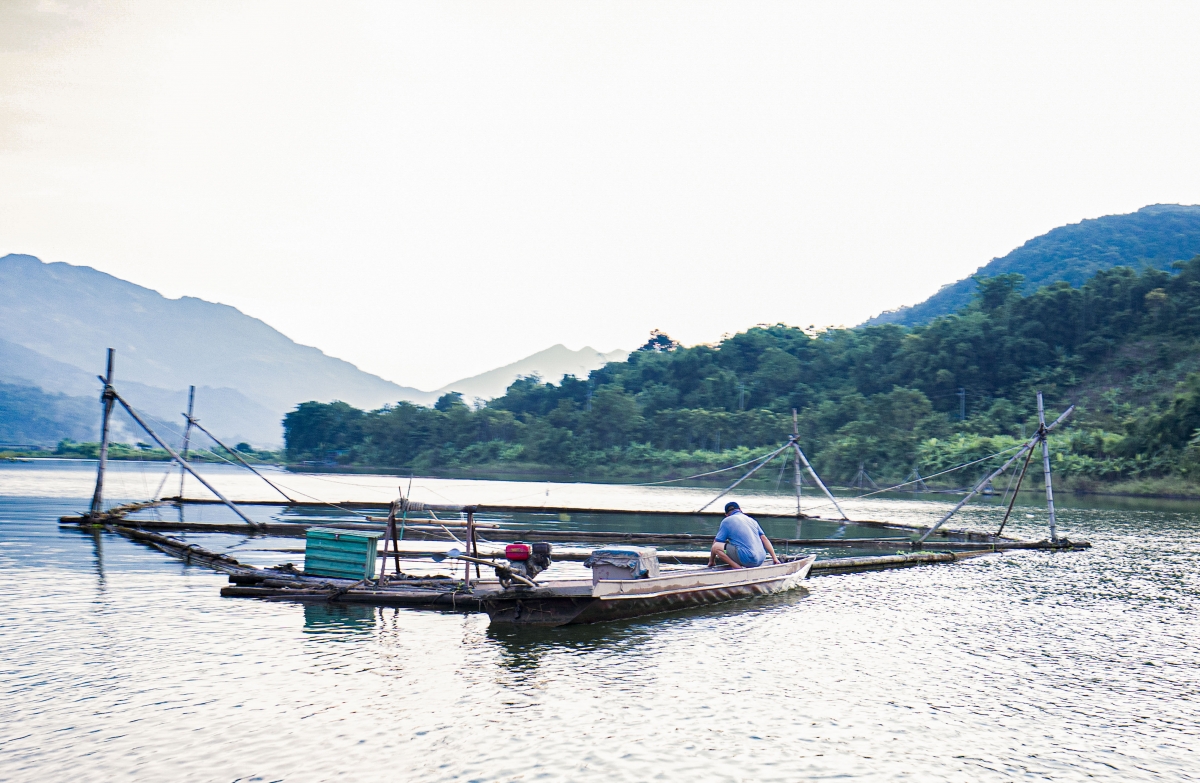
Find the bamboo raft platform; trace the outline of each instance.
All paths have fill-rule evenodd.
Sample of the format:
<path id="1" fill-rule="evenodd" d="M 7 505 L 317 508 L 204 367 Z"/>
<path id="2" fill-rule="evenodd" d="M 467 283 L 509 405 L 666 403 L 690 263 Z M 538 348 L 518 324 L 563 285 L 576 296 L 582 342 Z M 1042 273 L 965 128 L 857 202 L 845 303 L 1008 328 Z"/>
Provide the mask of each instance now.
<path id="1" fill-rule="evenodd" d="M 720 522 L 724 514 L 719 511 L 681 511 L 656 509 L 638 510 L 597 507 L 509 505 L 490 504 L 455 505 L 413 504 L 418 509 L 448 510 L 452 513 L 545 515 L 550 516 L 575 515 L 613 515 L 646 517 L 668 519 L 697 519 Z M 308 508 L 325 506 L 354 511 L 379 511 L 386 514 L 388 503 L 364 501 L 348 501 L 321 503 L 294 501 L 254 500 L 238 500 L 236 505 L 245 506 L 295 508 Z M 799 513 L 782 513 L 756 512 L 753 517 L 760 520 L 817 521 L 846 524 L 847 520 L 833 519 Z M 923 529 L 897 523 L 874 520 L 853 520 L 853 525 L 880 529 L 910 532 Z M 223 505 L 224 501 L 213 498 L 192 498 L 166 497 L 156 502 L 166 504 L 205 505 Z M 937 530 L 938 534 L 946 536 L 954 535 L 986 537 L 973 531 L 963 530 Z M 231 523 L 231 527 L 245 530 L 245 526 Z M 457 521 L 441 520 L 447 525 Z"/>
<path id="2" fill-rule="evenodd" d="M 483 612 L 484 601 L 489 595 L 504 592 L 497 580 L 473 580 L 469 586 L 464 580 L 451 577 L 385 577 L 380 580 L 353 580 L 308 575 L 285 566 L 262 568 L 243 563 L 231 556 L 120 521 L 121 512 L 133 507 L 146 508 L 146 503 L 117 508 L 110 520 L 100 525 L 105 530 L 156 549 L 190 564 L 200 565 L 228 575 L 230 585 L 221 589 L 222 597 L 253 598 L 276 601 L 337 602 L 469 612 Z M 1090 547 L 1087 542 L 1060 542 L 1007 542 L 1010 546 L 993 546 L 958 552 L 916 552 L 877 556 L 831 558 L 814 562 L 811 573 L 813 577 L 952 563 L 1009 549 L 1076 550 Z M 707 559 L 707 553 L 691 553 L 697 563 Z M 664 559 L 690 554 L 663 552 Z M 379 557 L 391 557 L 396 551 L 379 552 Z M 404 551 L 398 553 L 410 557 L 420 552 Z M 62 524 L 76 526 L 74 522 L 65 517 Z M 561 560 L 576 560 L 569 554 Z M 804 556 L 783 558 L 794 561 Z"/>
<path id="3" fill-rule="evenodd" d="M 1007 550 L 1071 551 L 1089 548 L 1089 542 L 1073 542 L 1057 536 L 1047 435 L 1072 413 L 1073 405 L 1047 426 L 1040 391 L 1037 396 L 1039 428 L 1001 467 L 990 472 L 952 509 L 931 526 L 921 527 L 869 520 L 851 520 L 800 449 L 797 415 L 793 410 L 793 433 L 779 449 L 733 468 L 752 466 L 744 475 L 696 511 L 645 510 L 507 505 L 426 504 L 402 497 L 389 503 L 350 501 L 339 503 L 297 501 L 206 430 L 193 415 L 194 386 L 190 392 L 181 454 L 160 437 L 114 386 L 114 350 L 109 348 L 102 403 L 101 440 L 95 489 L 87 515 L 60 518 L 60 524 L 83 530 L 105 530 L 179 558 L 227 574 L 231 583 L 220 595 L 280 601 L 344 602 L 461 611 L 487 611 L 493 620 L 519 621 L 526 596 L 535 604 L 557 604 L 552 624 L 626 617 L 792 589 L 809 574 L 828 575 L 948 563 Z M 705 510 L 783 453 L 792 455 L 797 504 L 796 514 L 756 514 L 764 520 L 814 521 L 841 526 L 852 525 L 882 531 L 876 537 L 776 538 L 770 543 L 785 548 L 909 548 L 895 554 L 815 560 L 815 554 L 785 555 L 782 563 L 736 571 L 713 568 L 668 570 L 665 576 L 602 577 L 594 569 L 593 580 L 532 580 L 552 564 L 547 546 L 535 571 L 515 567 L 529 557 L 509 556 L 509 566 L 481 557 L 478 533 L 563 543 L 644 544 L 704 547 L 714 540 L 706 534 L 572 530 L 511 527 L 475 519 L 475 514 L 556 515 L 565 523 L 571 514 L 641 516 L 709 522 L 725 515 Z M 118 404 L 182 469 L 179 496 L 103 509 L 104 483 L 112 413 Z M 309 530 L 330 523 L 340 525 L 347 541 L 355 538 L 370 545 L 357 553 L 362 571 L 337 567 L 337 558 L 325 563 L 306 552 L 306 564 L 335 573 L 363 573 L 367 578 L 356 580 L 302 573 L 290 563 L 265 569 L 240 562 L 237 558 L 155 532 L 185 531 L 307 538 L 306 547 L 323 536 L 339 539 L 340 530 Z M 231 501 L 187 461 L 191 429 L 203 432 L 278 493 L 283 501 Z M 1001 536 L 1036 446 L 1041 447 L 1051 537 L 1042 541 L 1021 541 Z M 995 534 L 941 528 L 950 518 L 1024 455 L 1025 461 L 1003 521 Z M 325 516 L 265 522 L 252 519 L 242 507 L 283 508 L 328 507 L 362 516 L 360 521 Z M 402 573 L 399 561 L 426 554 L 463 561 L 462 579 L 447 576 L 417 577 Z M 800 511 L 801 464 L 841 518 L 808 517 Z M 238 524 L 183 522 L 184 504 L 207 505 L 221 503 L 242 521 Z M 167 503 L 179 504 L 180 521 L 130 520 L 129 515 Z M 453 530 L 461 531 L 467 554 L 409 546 L 413 543 L 459 541 Z M 183 497 L 183 473 L 189 473 L 217 499 Z M 708 561 L 708 551 L 663 552 L 678 563 Z M 495 568 L 497 579 L 480 579 L 480 565 Z M 581 602 L 590 602 L 591 619 L 579 615 Z M 435 512 L 458 514 L 460 519 L 442 521 Z M 359 512 L 387 508 L 387 518 Z M 428 512 L 429 519 L 409 518 L 410 512 Z M 394 574 L 384 576 L 389 558 L 394 560 Z M 376 578 L 373 555 L 384 560 Z M 575 560 L 580 553 L 567 551 L 559 559 Z M 610 602 L 606 609 L 594 611 L 596 602 Z M 385 532 L 380 550 L 377 532 Z M 1012 448 L 984 459 L 1004 456 Z"/>
<path id="4" fill-rule="evenodd" d="M 904 535 L 885 537 L 793 538 L 771 537 L 772 545 L 790 549 L 794 547 L 847 548 L 907 548 L 918 552 L 928 546 L 942 550 L 1070 549 L 1091 546 L 1085 542 L 1025 541 L 968 530 L 939 528 L 936 542 L 915 539 L 930 528 L 870 520 L 843 520 L 801 515 L 755 513 L 754 518 L 766 520 L 812 521 L 879 529 Z M 529 528 L 474 521 L 469 524 L 477 531 L 502 534 L 512 540 L 544 540 L 557 543 L 632 544 L 663 546 L 710 546 L 712 534 L 605 531 L 553 528 Z M 132 523 L 141 529 L 168 532 L 231 533 L 303 538 L 310 527 L 335 525 L 340 529 L 362 531 L 386 531 L 388 517 L 363 515 L 360 521 L 312 517 L 288 521 L 255 522 L 250 530 L 244 522 L 213 522 L 140 519 Z M 719 522 L 723 513 L 625 510 L 599 508 L 428 504 L 407 502 L 413 511 L 456 513 L 472 517 L 476 513 L 561 515 L 573 514 L 658 516 L 664 518 L 686 518 L 707 517 Z M 408 520 L 404 529 L 407 538 L 425 541 L 443 541 L 470 528 L 460 519 L 444 520 L 434 517 Z M 221 505 L 223 500 L 165 498 L 160 500 L 113 507 L 95 522 L 125 523 L 128 515 L 160 505 Z M 319 507 L 313 503 L 266 501 L 238 502 L 242 505 L 300 508 Z M 386 510 L 386 504 L 353 501 L 335 504 L 341 509 Z M 89 516 L 61 517 L 61 524 L 87 524 Z"/>
<path id="5" fill-rule="evenodd" d="M 558 529 L 503 528 L 476 524 L 478 531 L 500 532 L 514 540 L 546 540 L 558 543 L 614 543 L 656 545 L 710 545 L 713 536 L 702 534 L 564 530 Z M 772 544 L 779 547 L 864 548 L 897 547 L 918 550 L 928 546 L 905 536 L 884 538 L 794 538 L 770 537 Z M 145 520 L 129 521 L 117 514 L 111 519 L 134 525 L 139 529 L 166 532 L 219 533 L 247 534 L 247 527 L 242 523 L 177 522 L 164 520 Z M 946 549 L 968 551 L 984 548 L 990 550 L 1063 548 L 1048 546 L 1048 542 L 1024 541 L 1008 538 L 998 538 L 972 532 L 968 540 L 939 540 L 931 547 L 941 550 Z M 466 530 L 464 525 L 453 523 L 429 525 L 420 523 L 405 526 L 406 540 L 448 541 L 447 531 L 462 532 Z M 261 525 L 254 533 L 273 537 L 304 538 L 307 530 L 317 525 L 294 522 L 269 522 Z M 381 531 L 387 529 L 384 523 L 352 523 L 337 521 L 336 525 L 340 530 Z M 62 524 L 83 524 L 87 519 L 83 517 L 62 517 Z M 411 554 L 434 554 L 435 550 L 408 553 Z M 947 537 L 956 531 L 947 531 Z"/>

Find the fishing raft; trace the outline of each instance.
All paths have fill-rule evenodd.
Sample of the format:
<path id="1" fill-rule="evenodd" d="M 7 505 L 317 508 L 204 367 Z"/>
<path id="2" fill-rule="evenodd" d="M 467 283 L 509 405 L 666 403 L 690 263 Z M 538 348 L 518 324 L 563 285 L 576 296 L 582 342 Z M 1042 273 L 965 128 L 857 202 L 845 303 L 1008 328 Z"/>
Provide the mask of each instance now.
<path id="1" fill-rule="evenodd" d="M 1090 547 L 1087 542 L 994 539 L 990 542 L 948 541 L 934 545 L 939 550 L 952 543 L 965 548 L 961 551 L 925 551 L 915 540 L 904 544 L 890 539 L 844 539 L 842 543 L 886 544 L 909 549 L 888 555 L 834 557 L 817 561 L 812 554 L 782 557 L 783 563 L 743 569 L 696 567 L 676 567 L 660 570 L 659 550 L 644 543 L 678 539 L 678 535 L 573 531 L 587 538 L 631 543 L 604 543 L 588 552 L 584 564 L 592 569 L 591 579 L 539 579 L 556 559 L 580 560 L 568 550 L 556 555 L 553 545 L 513 542 L 498 552 L 479 551 L 475 526 L 439 525 L 451 539 L 465 538 L 467 551 L 437 548 L 413 542 L 402 552 L 394 540 L 377 541 L 389 531 L 340 530 L 287 523 L 289 535 L 306 535 L 308 542 L 324 541 L 321 555 L 314 549 L 301 570 L 290 563 L 262 568 L 243 563 L 228 554 L 216 552 L 145 527 L 172 527 L 175 523 L 128 520 L 125 515 L 148 508 L 150 503 L 113 508 L 99 526 L 112 533 L 155 548 L 181 560 L 227 574 L 230 584 L 221 590 L 221 596 L 272 601 L 325 602 L 485 613 L 497 624 L 552 626 L 626 619 L 784 592 L 799 587 L 808 577 L 952 563 L 969 558 L 1012 550 L 1068 551 Z M 462 564 L 461 576 L 416 577 L 397 570 L 375 573 L 374 564 L 419 554 L 446 564 Z M 350 549 L 365 543 L 358 557 L 328 556 L 330 534 Z M 670 561 L 703 563 L 708 552 L 662 552 Z M 85 518 L 63 518 L 64 525 L 91 526 Z M 225 528 L 218 524 L 193 523 L 187 529 Z M 408 532 L 428 536 L 434 526 L 417 526 L 431 529 Z M 777 547 L 796 540 L 772 539 Z M 347 561 L 330 567 L 329 560 Z M 408 506 L 402 499 L 392 508 Z M 495 576 L 481 574 L 488 568 Z"/>
<path id="2" fill-rule="evenodd" d="M 389 505 L 386 518 L 361 514 L 362 521 L 333 528 L 253 520 L 240 505 L 311 506 L 297 501 L 203 428 L 194 416 L 190 394 L 181 454 L 162 439 L 114 387 L 114 352 L 110 348 L 102 397 L 102 432 L 96 486 L 88 514 L 62 518 L 61 524 L 92 530 L 102 529 L 156 548 L 178 558 L 228 574 L 231 583 L 221 595 L 277 601 L 317 601 L 487 612 L 493 623 L 551 626 L 631 618 L 794 590 L 809 576 L 942 563 L 1013 549 L 1065 551 L 1089 548 L 1088 542 L 1073 542 L 1056 534 L 1047 434 L 1070 415 L 1072 407 L 1047 426 L 1038 392 L 1039 430 L 999 467 L 979 481 L 955 507 L 928 528 L 877 522 L 853 522 L 905 536 L 869 539 L 774 539 L 774 546 L 797 547 L 865 546 L 895 548 L 895 554 L 820 560 L 808 553 L 752 568 L 708 567 L 659 569 L 658 544 L 696 545 L 712 541 L 707 535 L 524 530 L 526 539 L 544 534 L 558 543 L 600 543 L 583 558 L 592 579 L 536 579 L 553 563 L 555 543 L 514 541 L 504 546 L 503 553 L 480 551 L 479 530 L 500 531 L 499 525 L 475 523 L 478 512 L 547 513 L 548 508 L 420 504 L 402 496 Z M 181 468 L 181 496 L 103 509 L 103 493 L 111 414 L 118 403 Z M 163 534 L 176 529 L 223 532 L 229 529 L 260 535 L 303 535 L 306 539 L 304 570 L 287 563 L 265 569 Z M 204 433 L 285 498 L 283 502 L 233 503 L 188 462 L 188 441 L 193 427 Z M 1036 446 L 1041 447 L 1051 537 L 1043 541 L 1018 541 L 1001 535 Z M 801 464 L 841 517 L 838 523 L 852 522 L 802 452 L 794 413 L 792 435 L 777 450 L 733 468 L 750 466 L 749 471 L 694 513 L 606 509 L 556 509 L 562 513 L 664 514 L 694 518 L 780 455 L 793 456 L 797 502 L 796 520 L 813 519 L 800 511 L 800 468 Z M 994 535 L 942 527 L 959 509 L 1023 456 L 1025 461 L 1003 521 Z M 415 554 L 400 547 L 407 531 L 410 541 L 446 535 L 465 548 L 425 553 L 436 561 L 461 561 L 464 576 L 412 576 L 401 570 L 401 560 Z M 188 525 L 181 520 L 185 503 L 219 502 L 230 508 L 242 523 Z M 182 510 L 180 523 L 130 519 L 130 514 L 172 501 Z M 182 497 L 182 473 L 196 477 L 218 500 L 190 500 Z M 676 564 L 703 562 L 707 552 L 672 552 Z M 345 509 L 379 507 L 351 501 L 332 505 Z M 435 512 L 457 513 L 460 521 L 446 523 Z M 415 512 L 428 512 L 430 520 L 408 522 Z M 491 568 L 496 578 L 483 578 L 481 568 Z M 391 559 L 394 573 L 385 573 Z"/>

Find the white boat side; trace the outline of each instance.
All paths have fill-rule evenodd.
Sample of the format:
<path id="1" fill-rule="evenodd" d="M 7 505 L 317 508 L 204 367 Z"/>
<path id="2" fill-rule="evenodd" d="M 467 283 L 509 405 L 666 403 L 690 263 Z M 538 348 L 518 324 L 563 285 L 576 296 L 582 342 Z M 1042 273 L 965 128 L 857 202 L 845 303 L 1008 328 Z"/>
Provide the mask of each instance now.
<path id="1" fill-rule="evenodd" d="M 750 568 L 733 569 L 728 567 L 673 571 L 654 577 L 631 580 L 602 580 L 593 585 L 591 596 L 604 600 L 616 600 L 638 598 L 650 598 L 690 590 L 718 588 L 731 588 L 786 579 L 786 584 L 779 585 L 778 590 L 789 589 L 806 578 L 815 559 L 815 555 L 799 560 Z"/>

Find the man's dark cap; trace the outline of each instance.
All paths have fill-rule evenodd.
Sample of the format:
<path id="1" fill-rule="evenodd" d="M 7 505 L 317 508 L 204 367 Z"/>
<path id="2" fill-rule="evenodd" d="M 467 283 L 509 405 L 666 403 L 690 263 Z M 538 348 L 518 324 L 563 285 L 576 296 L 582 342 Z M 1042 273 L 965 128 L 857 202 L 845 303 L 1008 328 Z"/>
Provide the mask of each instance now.
<path id="1" fill-rule="evenodd" d="M 726 515 L 730 514 L 734 511 L 740 511 L 740 506 L 735 502 L 730 502 L 726 503 L 724 510 Z"/>

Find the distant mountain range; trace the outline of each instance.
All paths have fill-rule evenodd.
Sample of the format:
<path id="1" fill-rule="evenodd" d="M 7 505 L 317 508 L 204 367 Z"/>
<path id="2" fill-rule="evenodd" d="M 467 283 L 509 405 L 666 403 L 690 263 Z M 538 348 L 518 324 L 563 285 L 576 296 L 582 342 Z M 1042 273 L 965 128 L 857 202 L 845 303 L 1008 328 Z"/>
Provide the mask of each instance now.
<path id="1" fill-rule="evenodd" d="M 0 339 L 0 383 L 7 385 L 6 393 L 0 392 L 0 443 L 48 444 L 65 437 L 80 440 L 97 440 L 99 420 L 98 402 L 101 386 L 97 374 L 56 360 L 7 340 Z M 261 445 L 274 445 L 279 439 L 277 415 L 266 406 L 250 399 L 235 389 L 199 386 L 196 393 L 198 419 L 203 413 L 203 424 L 220 436 Z M 130 403 L 159 423 L 156 432 L 171 441 L 179 440 L 171 430 L 182 427 L 181 411 L 186 410 L 187 391 L 166 389 L 123 379 L 118 376 L 120 390 Z M 150 440 L 122 411 L 117 417 L 116 439 L 127 442 Z M 32 387 L 50 396 L 44 398 L 18 391 L 18 387 Z M 61 422 L 57 431 L 52 421 Z M 103 359 L 96 365 L 102 369 Z"/>
<path id="2" fill-rule="evenodd" d="M 265 448 L 282 444 L 281 417 L 300 402 L 341 400 L 367 410 L 404 400 L 429 406 L 446 391 L 460 391 L 466 399 L 497 397 L 519 375 L 537 374 L 555 381 L 565 373 L 583 374 L 624 353 L 602 354 L 588 347 L 575 352 L 558 345 L 513 364 L 429 392 L 395 384 L 309 346 L 300 345 L 263 322 L 231 307 L 190 297 L 169 299 L 156 292 L 88 267 L 43 262 L 31 255 L 11 254 L 0 259 L 0 442 L 52 443 L 60 437 L 96 437 L 99 375 L 109 346 L 117 349 L 116 372 L 118 387 L 132 403 L 167 428 L 180 429 L 189 385 L 196 385 L 197 416 L 219 436 Z M 126 420 L 119 434 L 131 440 L 146 440 Z"/>
<path id="3" fill-rule="evenodd" d="M 1128 265 L 1136 269 L 1146 266 L 1167 270 L 1174 261 L 1188 260 L 1200 253 L 1200 206 L 1151 205 L 1129 214 L 1106 216 L 1056 228 L 979 268 L 972 276 L 945 286 L 923 302 L 883 313 L 867 321 L 864 325 L 891 323 L 912 326 L 927 323 L 937 317 L 955 312 L 970 303 L 976 287 L 974 277 L 989 277 L 1009 273 L 1024 274 L 1026 292 L 1060 280 L 1077 287 L 1099 270 Z"/>
<path id="4" fill-rule="evenodd" d="M 387 381 L 312 347 L 299 345 L 263 322 L 230 307 L 193 298 L 168 299 L 154 291 L 87 267 L 42 262 L 33 256 L 11 254 L 0 260 L 0 443 L 52 443 L 62 437 L 95 439 L 101 371 L 107 347 L 117 348 L 117 384 L 130 401 L 160 423 L 167 438 L 180 426 L 188 385 L 197 385 L 197 416 L 221 437 L 265 447 L 281 445 L 281 417 L 300 402 L 342 400 L 360 408 L 373 409 L 403 400 L 429 406 L 443 393 L 458 391 L 469 401 L 500 396 L 517 377 L 537 375 L 554 382 L 567 373 L 581 377 L 611 361 L 624 361 L 628 351 L 602 353 L 588 346 L 575 352 L 559 344 L 514 363 L 427 392 Z M 968 305 L 976 288 L 974 278 L 1014 272 L 1024 275 L 1027 290 L 1062 279 L 1076 286 L 1099 270 L 1121 265 L 1168 269 L 1171 263 L 1200 254 L 1200 206 L 1154 205 L 1131 214 L 1109 216 L 1057 228 L 980 267 L 976 275 L 946 286 L 922 303 L 881 314 L 866 323 L 918 325 Z M 145 440 L 129 421 L 118 418 L 118 438 Z"/>
<path id="5" fill-rule="evenodd" d="M 602 353 L 588 346 L 574 352 L 560 343 L 514 363 L 446 385 L 437 393 L 460 392 L 467 401 L 477 398 L 486 399 L 501 396 L 512 382 L 521 377 L 538 376 L 548 381 L 557 383 L 564 375 L 573 375 L 583 379 L 593 370 L 598 369 L 609 362 L 623 362 L 628 358 L 630 351 L 618 350 Z"/>

